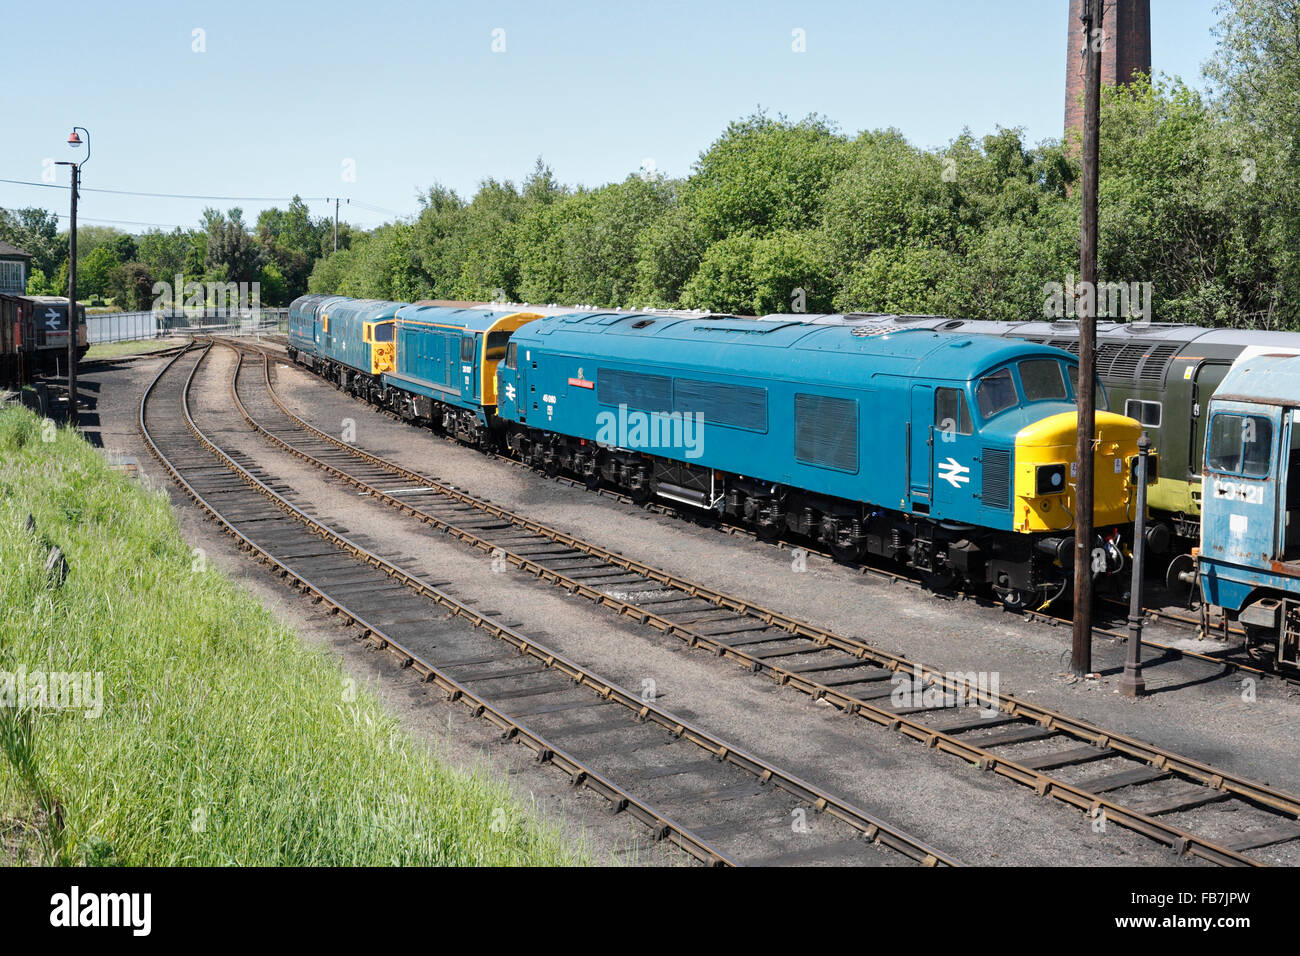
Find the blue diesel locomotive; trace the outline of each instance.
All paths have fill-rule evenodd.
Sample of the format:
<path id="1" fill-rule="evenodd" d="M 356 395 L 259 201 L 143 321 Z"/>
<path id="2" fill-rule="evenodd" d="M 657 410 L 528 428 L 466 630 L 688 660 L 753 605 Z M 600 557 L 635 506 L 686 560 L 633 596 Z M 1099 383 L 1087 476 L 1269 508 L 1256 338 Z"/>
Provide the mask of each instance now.
<path id="1" fill-rule="evenodd" d="M 1248 643 L 1257 656 L 1270 646 L 1279 667 L 1300 668 L 1300 426 L 1300 356 L 1261 354 L 1240 361 L 1227 375 L 1209 404 L 1204 463 L 1201 538 L 1196 570 L 1204 604 L 1222 609 L 1224 622 L 1237 621 L 1243 625 Z"/>
<path id="2" fill-rule="evenodd" d="M 1064 591 L 1073 555 L 1077 359 L 1060 349 L 1020 342 L 913 329 L 867 334 L 846 327 L 730 318 L 685 318 L 614 312 L 555 315 L 526 324 L 513 333 L 500 374 L 498 415 L 506 422 L 506 445 L 518 458 L 551 472 L 563 470 L 623 488 L 639 499 L 657 496 L 723 514 L 770 538 L 789 531 L 821 541 L 845 560 L 872 554 L 910 564 L 939 585 L 958 581 L 990 585 L 1010 607 L 1050 601 Z M 1119 562 L 1119 526 L 1132 523 L 1130 484 L 1140 424 L 1102 410 L 1097 416 L 1096 527 L 1111 529 L 1095 546 L 1113 571 Z"/>
<path id="3" fill-rule="evenodd" d="M 407 420 L 442 431 L 476 447 L 490 448 L 501 425 L 496 415 L 496 367 L 504 357 L 508 338 L 521 325 L 539 318 L 543 312 L 530 308 L 467 308 L 430 302 L 404 303 L 311 294 L 295 299 L 289 310 L 288 354 L 292 360 L 304 365 L 353 394 L 396 413 Z"/>
<path id="4" fill-rule="evenodd" d="M 1049 346 L 924 330 L 891 330 L 869 335 L 860 329 L 679 313 L 572 312 L 530 307 L 470 308 L 444 303 L 399 304 L 307 295 L 291 306 L 290 355 L 356 395 L 480 448 L 502 450 L 552 474 L 564 471 L 624 489 L 638 500 L 665 499 L 742 521 L 767 539 L 790 531 L 823 542 L 844 560 L 873 554 L 912 565 L 938 586 L 959 582 L 990 585 L 1011 608 L 1050 601 L 1065 590 L 1073 556 L 1076 359 Z M 1099 411 L 1095 526 L 1106 531 L 1093 545 L 1108 571 L 1119 566 L 1119 528 L 1130 523 L 1132 463 L 1141 426 L 1134 420 Z"/>

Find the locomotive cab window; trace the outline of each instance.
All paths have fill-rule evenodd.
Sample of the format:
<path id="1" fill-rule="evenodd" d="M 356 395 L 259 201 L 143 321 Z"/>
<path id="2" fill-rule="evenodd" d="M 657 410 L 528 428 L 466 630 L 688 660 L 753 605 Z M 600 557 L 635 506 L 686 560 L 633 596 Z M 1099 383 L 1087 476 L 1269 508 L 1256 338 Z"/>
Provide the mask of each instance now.
<path id="1" fill-rule="evenodd" d="M 385 343 L 394 341 L 394 324 L 390 322 L 377 323 L 373 328 L 373 341 L 377 343 Z"/>
<path id="2" fill-rule="evenodd" d="M 1018 404 L 1018 396 L 1010 370 L 1003 368 L 980 379 L 976 392 L 976 397 L 981 416 L 986 419 Z"/>
<path id="3" fill-rule="evenodd" d="M 954 428 L 956 434 L 968 436 L 973 434 L 973 425 L 964 392 L 960 389 L 940 387 L 935 389 L 935 404 L 934 427 L 945 433 L 951 432 Z"/>
<path id="4" fill-rule="evenodd" d="M 1265 477 L 1271 470 L 1273 426 L 1268 418 L 1252 415 L 1218 414 L 1212 419 L 1208 456 L 1209 467 L 1215 471 L 1249 477 Z"/>
<path id="5" fill-rule="evenodd" d="M 1098 381 L 1095 387 L 1094 401 L 1096 410 L 1108 410 L 1108 401 L 1104 390 Z M 1067 372 L 1071 387 L 1071 394 L 1076 400 L 1079 392 L 1078 381 L 1079 371 L 1077 365 L 1070 365 Z"/>
<path id="6" fill-rule="evenodd" d="M 511 341 L 507 347 L 505 359 L 504 363 L 507 368 L 512 369 L 517 369 L 517 343 Z"/>
<path id="7" fill-rule="evenodd" d="M 1053 359 L 1033 359 L 1019 362 L 1018 367 L 1022 388 L 1027 402 L 1031 402 L 1056 399 L 1061 400 L 1065 399 L 1067 394 L 1065 380 L 1062 373 L 1060 363 Z"/>
<path id="8" fill-rule="evenodd" d="M 472 334 L 461 338 L 460 357 L 462 362 L 470 363 L 474 360 L 475 346 L 475 338 Z"/>

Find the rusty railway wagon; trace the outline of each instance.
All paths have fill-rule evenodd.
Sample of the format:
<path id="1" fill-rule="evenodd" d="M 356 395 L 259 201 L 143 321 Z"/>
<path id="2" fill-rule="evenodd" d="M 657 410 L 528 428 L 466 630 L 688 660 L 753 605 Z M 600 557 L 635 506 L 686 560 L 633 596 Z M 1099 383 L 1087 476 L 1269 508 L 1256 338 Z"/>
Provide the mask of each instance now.
<path id="1" fill-rule="evenodd" d="M 0 294 L 0 379 L 11 388 L 28 384 L 38 375 L 66 373 L 69 329 L 67 298 Z M 77 344 L 76 355 L 79 362 L 87 350 L 87 331 L 84 308 L 78 304 L 76 327 Z"/>

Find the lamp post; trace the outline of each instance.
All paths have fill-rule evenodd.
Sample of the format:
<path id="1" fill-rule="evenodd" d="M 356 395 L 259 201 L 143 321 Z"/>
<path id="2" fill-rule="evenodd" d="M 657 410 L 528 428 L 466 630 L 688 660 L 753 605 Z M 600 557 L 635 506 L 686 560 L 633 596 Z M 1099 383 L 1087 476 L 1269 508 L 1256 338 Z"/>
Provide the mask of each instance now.
<path id="1" fill-rule="evenodd" d="M 70 245 L 67 330 L 68 338 L 68 415 L 70 424 L 75 428 L 79 423 L 76 376 L 77 356 L 77 312 L 76 289 L 77 245 L 77 207 L 80 170 L 90 157 L 90 134 L 84 127 L 74 127 L 67 141 L 72 149 L 84 144 L 77 131 L 85 134 L 86 157 L 79 163 L 67 161 L 57 164 L 71 166 Z"/>

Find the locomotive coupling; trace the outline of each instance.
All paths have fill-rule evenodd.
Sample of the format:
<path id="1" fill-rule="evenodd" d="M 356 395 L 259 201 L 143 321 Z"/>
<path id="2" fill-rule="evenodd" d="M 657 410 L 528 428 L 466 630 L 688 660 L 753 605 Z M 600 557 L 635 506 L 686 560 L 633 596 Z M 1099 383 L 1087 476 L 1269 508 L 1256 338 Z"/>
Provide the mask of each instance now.
<path id="1" fill-rule="evenodd" d="M 1040 552 L 1054 559 L 1061 567 L 1068 568 L 1073 567 L 1075 542 L 1074 536 L 1052 536 L 1038 540 L 1035 546 Z"/>
<path id="2" fill-rule="evenodd" d="M 1041 553 L 1051 558 L 1064 569 L 1070 569 L 1074 567 L 1075 547 L 1075 539 L 1074 535 L 1064 536 L 1053 535 L 1039 539 L 1035 544 L 1036 549 Z M 1104 573 L 1113 573 L 1123 566 L 1123 555 L 1114 539 L 1095 534 L 1092 551 L 1095 556 L 1099 551 L 1104 557 Z"/>

